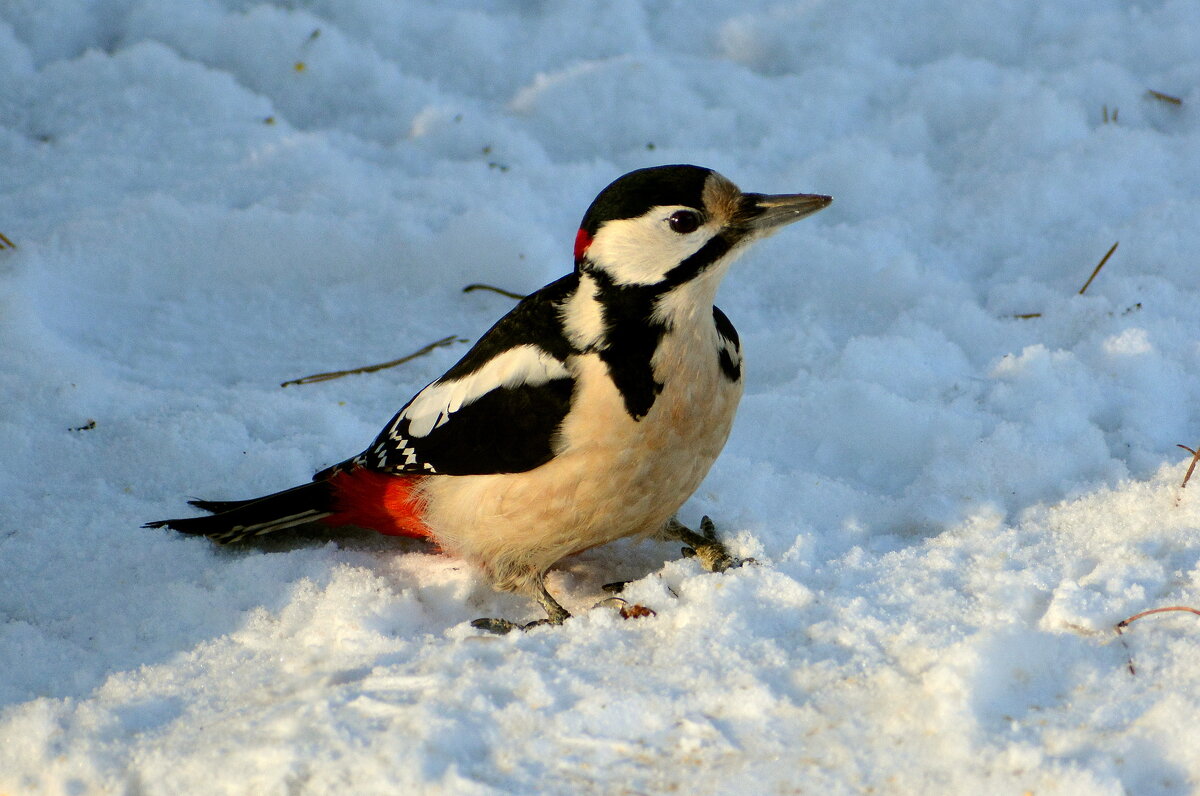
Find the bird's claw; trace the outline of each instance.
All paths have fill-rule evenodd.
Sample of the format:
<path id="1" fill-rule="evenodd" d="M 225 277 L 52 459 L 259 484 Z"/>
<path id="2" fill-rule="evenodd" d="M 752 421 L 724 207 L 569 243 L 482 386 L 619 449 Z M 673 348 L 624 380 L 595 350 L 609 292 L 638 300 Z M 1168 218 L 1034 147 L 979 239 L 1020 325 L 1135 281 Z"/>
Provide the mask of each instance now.
<path id="1" fill-rule="evenodd" d="M 525 624 L 519 624 L 502 618 L 481 618 L 474 620 L 469 624 L 474 628 L 497 635 L 505 635 L 515 630 L 527 631 L 535 627 L 544 625 L 559 624 L 547 619 L 534 620 Z"/>
<path id="2" fill-rule="evenodd" d="M 494 618 L 482 618 L 474 620 L 470 623 L 474 628 L 498 635 L 505 635 L 517 629 L 527 631 L 535 627 L 546 625 L 560 625 L 571 616 L 569 612 L 559 604 L 547 590 L 544 581 L 544 573 L 537 576 L 535 597 L 538 603 L 547 613 L 547 617 L 521 625 L 504 619 Z"/>
<path id="3" fill-rule="evenodd" d="M 740 559 L 731 555 L 719 538 L 714 522 L 707 515 L 702 517 L 698 530 L 692 530 L 673 518 L 664 529 L 664 536 L 685 542 L 680 554 L 687 558 L 696 558 L 707 571 L 719 573 L 749 564 L 758 564 L 753 558 Z M 472 628 L 498 635 L 505 635 L 519 629 L 525 631 L 544 625 L 560 625 L 571 615 L 547 592 L 543 579 L 539 575 L 535 597 L 548 614 L 546 618 L 522 624 L 499 618 L 480 618 L 471 622 Z M 630 605 L 625 599 L 613 596 L 600 601 L 594 607 L 613 607 L 619 610 L 623 618 L 653 615 L 653 611 L 639 605 Z M 603 590 L 611 595 L 619 594 L 630 581 L 620 581 L 603 585 Z"/>
<path id="4" fill-rule="evenodd" d="M 731 556 L 719 542 L 711 545 L 698 545 L 694 547 L 681 547 L 681 555 L 686 558 L 698 558 L 702 566 L 710 572 L 719 573 L 751 563 L 758 563 L 752 559 L 741 559 Z"/>
<path id="5" fill-rule="evenodd" d="M 719 539 L 713 522 L 707 515 L 702 517 L 698 533 L 680 526 L 679 537 L 689 544 L 681 549 L 681 556 L 689 558 L 696 557 L 706 570 L 718 573 L 748 564 L 757 564 L 753 558 L 740 559 L 730 555 L 724 545 Z"/>
<path id="6" fill-rule="evenodd" d="M 497 635 L 505 635 L 515 630 L 527 631 L 540 626 L 561 624 L 563 619 L 556 621 L 550 617 L 521 624 L 499 618 L 482 618 L 474 620 L 470 623 L 473 628 Z M 598 601 L 592 609 L 605 607 L 617 610 L 624 619 L 655 615 L 653 610 L 640 605 L 631 605 L 624 598 L 613 596 Z M 618 584 L 609 584 L 623 588 L 628 582 L 622 582 Z"/>
<path id="7" fill-rule="evenodd" d="M 473 620 L 470 624 L 474 628 L 497 635 L 504 635 L 520 627 L 519 625 L 508 620 L 496 618 L 481 618 Z"/>

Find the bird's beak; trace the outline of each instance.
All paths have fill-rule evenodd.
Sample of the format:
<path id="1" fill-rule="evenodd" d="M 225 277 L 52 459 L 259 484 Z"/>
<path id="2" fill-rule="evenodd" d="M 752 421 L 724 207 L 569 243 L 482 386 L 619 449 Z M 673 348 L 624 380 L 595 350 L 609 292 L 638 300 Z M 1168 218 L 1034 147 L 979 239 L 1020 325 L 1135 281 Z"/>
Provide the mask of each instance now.
<path id="1" fill-rule="evenodd" d="M 744 194 L 742 199 L 748 225 L 751 230 L 760 234 L 768 234 L 783 226 L 808 216 L 828 206 L 832 201 L 832 197 L 824 195 L 805 194 L 772 195 L 754 194 Z"/>

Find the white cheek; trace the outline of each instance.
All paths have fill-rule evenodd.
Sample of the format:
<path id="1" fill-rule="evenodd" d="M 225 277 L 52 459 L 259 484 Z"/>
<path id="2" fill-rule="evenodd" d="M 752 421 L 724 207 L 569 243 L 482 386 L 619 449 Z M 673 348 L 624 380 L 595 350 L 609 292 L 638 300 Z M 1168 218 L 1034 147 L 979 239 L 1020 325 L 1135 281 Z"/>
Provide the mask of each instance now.
<path id="1" fill-rule="evenodd" d="M 706 225 L 689 234 L 681 234 L 671 231 L 666 220 L 675 210 L 685 208 L 659 208 L 642 217 L 607 222 L 597 233 L 587 252 L 589 259 L 611 276 L 616 284 L 653 284 L 661 281 L 666 273 L 700 249 L 717 232 L 714 226 Z"/>

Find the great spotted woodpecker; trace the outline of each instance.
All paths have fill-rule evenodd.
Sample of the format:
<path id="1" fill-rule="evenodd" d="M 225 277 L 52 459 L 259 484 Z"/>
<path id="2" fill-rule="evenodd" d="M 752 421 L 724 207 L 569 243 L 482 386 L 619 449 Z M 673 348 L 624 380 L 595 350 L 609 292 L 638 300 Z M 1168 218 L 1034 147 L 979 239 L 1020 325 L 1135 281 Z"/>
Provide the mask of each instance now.
<path id="1" fill-rule="evenodd" d="M 733 563 L 706 520 L 697 534 L 673 518 L 702 480 L 726 441 L 743 388 L 740 345 L 733 325 L 713 301 L 719 284 L 733 261 L 750 243 L 829 205 L 830 197 L 810 194 L 768 195 L 745 193 L 715 171 L 686 164 L 636 170 L 612 182 L 591 203 L 575 240 L 575 270 L 527 297 L 490 329 L 457 364 L 410 399 L 363 453 L 317 473 L 312 482 L 260 498 L 236 501 L 190 501 L 213 515 L 148 523 L 229 543 L 307 523 L 362 526 L 384 534 L 429 538 L 445 552 L 479 565 L 496 588 L 530 594 L 548 613 L 543 623 L 559 624 L 570 615 L 545 589 L 546 570 L 565 556 L 627 536 L 654 533 L 686 542 L 710 570 L 720 570 Z M 475 625 L 499 633 L 517 627 L 506 620 L 485 619 Z"/>

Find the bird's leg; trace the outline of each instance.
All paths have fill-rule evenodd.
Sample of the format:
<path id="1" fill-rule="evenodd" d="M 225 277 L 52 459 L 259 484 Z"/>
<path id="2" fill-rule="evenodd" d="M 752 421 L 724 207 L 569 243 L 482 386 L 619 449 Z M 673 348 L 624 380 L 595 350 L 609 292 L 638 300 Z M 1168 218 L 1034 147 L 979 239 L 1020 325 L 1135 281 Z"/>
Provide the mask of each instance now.
<path id="1" fill-rule="evenodd" d="M 571 616 L 569 612 L 551 596 L 545 585 L 544 572 L 536 577 L 535 584 L 537 591 L 535 598 L 539 605 L 546 611 L 547 615 L 546 619 L 536 620 L 521 626 L 508 620 L 495 618 L 482 618 L 472 621 L 471 625 L 478 629 L 500 635 L 506 634 L 515 629 L 527 630 L 537 626 L 546 625 L 560 625 Z"/>
<path id="2" fill-rule="evenodd" d="M 673 518 L 662 528 L 661 537 L 668 539 L 677 539 L 688 545 L 680 552 L 686 557 L 697 557 L 705 569 L 712 572 L 723 572 L 730 568 L 740 566 L 746 563 L 754 563 L 753 559 L 739 559 L 731 556 L 717 536 L 714 523 L 707 515 L 701 519 L 699 532 L 694 531 Z"/>
<path id="3" fill-rule="evenodd" d="M 555 600 L 545 587 L 544 574 L 539 576 L 536 582 L 538 592 L 535 598 L 538 603 L 547 613 L 547 618 L 531 624 L 548 624 L 559 625 L 572 615 Z"/>

